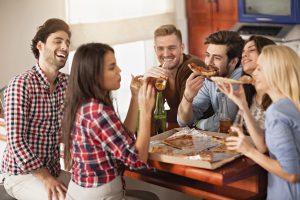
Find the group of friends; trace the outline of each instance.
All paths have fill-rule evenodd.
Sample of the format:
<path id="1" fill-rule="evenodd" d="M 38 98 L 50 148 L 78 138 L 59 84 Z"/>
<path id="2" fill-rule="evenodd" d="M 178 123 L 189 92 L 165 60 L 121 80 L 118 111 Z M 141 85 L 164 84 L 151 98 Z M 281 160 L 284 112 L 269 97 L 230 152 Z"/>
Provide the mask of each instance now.
<path id="1" fill-rule="evenodd" d="M 154 193 L 146 191 L 126 190 L 122 175 L 124 168 L 137 169 L 152 168 L 147 163 L 150 138 L 152 117 L 155 101 L 155 89 L 148 77 L 168 77 L 168 82 L 163 94 L 170 108 L 167 118 L 168 122 L 175 122 L 182 126 L 194 126 L 203 130 L 218 131 L 220 103 L 222 97 L 227 94 L 229 116 L 233 122 L 238 110 L 242 113 L 245 123 L 244 128 L 230 127 L 239 134 L 225 138 L 228 150 L 235 150 L 252 159 L 268 171 L 268 184 L 267 199 L 300 199 L 300 58 L 290 47 L 276 45 L 272 40 L 259 36 L 252 36 L 245 42 L 237 32 L 229 31 L 220 31 L 210 34 L 205 41 L 207 48 L 203 62 L 194 55 L 185 54 L 181 33 L 174 25 L 162 25 L 154 31 L 154 48 L 160 65 L 147 70 L 143 76 L 143 84 L 139 87 L 133 86 L 136 77 L 132 77 L 130 88 L 131 98 L 126 118 L 122 123 L 113 106 L 111 92 L 120 88 L 121 70 L 116 61 L 114 49 L 106 43 L 90 43 L 81 45 L 75 52 L 69 76 L 58 71 L 66 64 L 69 52 L 71 33 L 69 26 L 61 19 L 51 18 L 39 27 L 32 41 L 31 48 L 37 63 L 29 70 L 13 78 L 8 85 L 5 94 L 5 121 L 8 139 L 1 166 L 1 172 L 5 173 L 4 186 L 8 194 L 17 199 L 110 199 L 159 199 Z M 225 83 L 217 84 L 189 69 L 191 63 L 216 67 L 219 71 L 219 76 L 237 79 L 246 74 L 252 76 L 255 80 L 254 86 Z M 64 143 L 64 162 L 66 171 L 62 170 L 60 164 L 60 143 Z M 137 123 L 139 123 L 138 133 L 134 135 Z M 250 134 L 252 142 L 244 134 Z"/>

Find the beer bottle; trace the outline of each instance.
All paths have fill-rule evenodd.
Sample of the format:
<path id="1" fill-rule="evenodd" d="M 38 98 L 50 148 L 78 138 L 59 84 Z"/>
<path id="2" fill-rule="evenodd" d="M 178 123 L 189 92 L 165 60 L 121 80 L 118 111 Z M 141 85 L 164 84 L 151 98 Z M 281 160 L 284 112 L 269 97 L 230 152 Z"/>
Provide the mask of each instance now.
<path id="1" fill-rule="evenodd" d="M 224 133 L 228 133 L 231 126 L 231 118 L 230 120 L 227 104 L 227 97 L 223 94 L 221 98 L 220 106 L 219 123 L 219 132 Z"/>
<path id="2" fill-rule="evenodd" d="M 163 132 L 166 131 L 166 126 L 167 116 L 166 112 L 164 108 L 164 99 L 162 93 L 162 91 L 157 91 L 156 102 L 156 104 L 154 112 L 154 126 L 155 134 L 158 134 Z"/>
<path id="3" fill-rule="evenodd" d="M 238 127 L 242 128 L 243 126 L 243 119 L 242 115 L 241 110 L 239 110 L 235 118 L 234 122 L 232 126 L 237 127 Z M 230 129 L 229 134 L 233 136 L 238 136 L 238 133 L 234 131 L 231 131 Z"/>

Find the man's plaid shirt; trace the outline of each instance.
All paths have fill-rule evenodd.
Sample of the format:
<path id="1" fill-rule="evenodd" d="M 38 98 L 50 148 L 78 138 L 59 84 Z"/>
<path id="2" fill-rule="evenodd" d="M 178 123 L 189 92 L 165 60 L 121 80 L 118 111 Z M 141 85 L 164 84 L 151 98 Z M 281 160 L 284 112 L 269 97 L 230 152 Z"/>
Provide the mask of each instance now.
<path id="1" fill-rule="evenodd" d="M 5 120 L 8 139 L 7 145 L 4 153 L 1 171 L 12 175 L 25 174 L 45 166 L 53 176 L 58 176 L 60 170 L 59 151 L 60 128 L 64 102 L 64 96 L 68 79 L 67 75 L 59 72 L 56 81 L 56 86 L 54 92 L 50 94 L 50 83 L 40 67 L 37 65 L 30 70 L 22 74 L 15 77 L 9 84 L 5 94 Z"/>

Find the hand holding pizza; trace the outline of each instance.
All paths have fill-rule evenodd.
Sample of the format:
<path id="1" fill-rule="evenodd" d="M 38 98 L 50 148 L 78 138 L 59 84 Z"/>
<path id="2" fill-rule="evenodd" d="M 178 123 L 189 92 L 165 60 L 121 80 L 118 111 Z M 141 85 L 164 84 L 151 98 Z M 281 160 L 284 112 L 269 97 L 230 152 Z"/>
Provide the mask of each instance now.
<path id="1" fill-rule="evenodd" d="M 243 89 L 242 85 L 238 85 L 238 88 L 234 88 L 233 85 L 234 84 L 223 82 L 218 82 L 217 85 L 217 87 L 233 101 L 239 108 L 239 109 L 243 111 L 248 105 L 246 99 L 244 88 Z"/>

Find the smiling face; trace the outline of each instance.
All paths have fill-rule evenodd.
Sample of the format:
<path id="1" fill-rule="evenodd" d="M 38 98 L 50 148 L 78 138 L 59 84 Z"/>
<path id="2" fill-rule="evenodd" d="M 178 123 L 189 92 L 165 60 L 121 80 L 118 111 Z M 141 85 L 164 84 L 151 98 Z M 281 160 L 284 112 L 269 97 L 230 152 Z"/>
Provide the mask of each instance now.
<path id="1" fill-rule="evenodd" d="M 46 65 L 57 70 L 61 69 L 65 64 L 67 60 L 69 52 L 70 39 L 67 33 L 63 31 L 58 31 L 49 35 L 45 43 L 44 43 L 40 41 L 37 43 L 37 47 L 39 51 L 40 54 L 39 59 L 39 63 L 43 65 Z"/>
<path id="2" fill-rule="evenodd" d="M 205 63 L 206 65 L 211 67 L 215 67 L 219 69 L 219 75 L 225 77 L 231 74 L 235 67 L 236 63 L 236 59 L 229 61 L 227 55 L 227 46 L 225 45 L 223 45 L 209 44 L 205 53 Z"/>
<path id="3" fill-rule="evenodd" d="M 116 62 L 116 59 L 114 53 L 110 51 L 108 51 L 104 56 L 103 70 L 103 74 L 102 84 L 103 89 L 107 91 L 116 90 L 120 88 L 121 77 L 120 74 L 121 71 Z"/>
<path id="4" fill-rule="evenodd" d="M 155 39 L 155 51 L 158 59 L 161 64 L 162 64 L 166 61 L 165 67 L 166 67 L 171 70 L 176 68 L 182 63 L 183 57 L 183 52 L 184 46 L 180 41 L 175 34 L 170 34 L 172 35 L 161 36 L 157 36 Z"/>
<path id="5" fill-rule="evenodd" d="M 243 67 L 244 72 L 250 75 L 253 73 L 256 68 L 257 64 L 257 61 L 259 54 L 254 41 L 249 41 L 244 47 L 242 55 L 242 58 L 241 63 Z"/>

